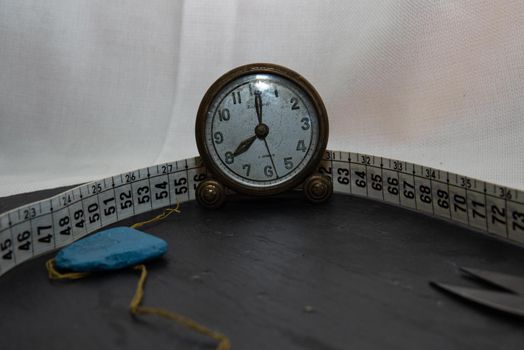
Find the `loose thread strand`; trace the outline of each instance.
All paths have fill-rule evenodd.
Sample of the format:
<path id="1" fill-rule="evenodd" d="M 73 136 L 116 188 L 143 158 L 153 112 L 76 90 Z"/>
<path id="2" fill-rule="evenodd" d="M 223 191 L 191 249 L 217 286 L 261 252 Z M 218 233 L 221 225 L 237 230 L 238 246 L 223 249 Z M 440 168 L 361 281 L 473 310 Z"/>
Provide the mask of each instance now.
<path id="1" fill-rule="evenodd" d="M 56 259 L 52 258 L 47 261 L 45 265 L 47 269 L 49 278 L 52 280 L 66 280 L 64 279 L 74 280 L 83 278 L 89 275 L 91 273 L 87 272 L 72 272 L 62 273 L 57 270 L 56 269 L 55 260 Z"/>
<path id="2" fill-rule="evenodd" d="M 173 213 L 180 213 L 179 209 L 180 205 L 178 202 L 175 208 L 169 208 L 165 209 L 162 213 L 151 219 L 133 224 L 130 227 L 135 229 L 143 226 L 147 224 L 153 223 L 164 219 L 166 218 Z"/>
<path id="3" fill-rule="evenodd" d="M 145 265 L 138 265 L 134 267 L 136 270 L 140 270 L 141 274 L 137 286 L 135 293 L 130 304 L 130 313 L 136 316 L 138 315 L 151 314 L 166 318 L 174 321 L 184 327 L 211 338 L 219 342 L 216 350 L 230 350 L 231 344 L 228 337 L 217 331 L 212 330 L 201 324 L 193 320 L 175 312 L 165 310 L 161 308 L 141 306 L 141 304 L 144 294 L 144 287 L 148 273 Z"/>

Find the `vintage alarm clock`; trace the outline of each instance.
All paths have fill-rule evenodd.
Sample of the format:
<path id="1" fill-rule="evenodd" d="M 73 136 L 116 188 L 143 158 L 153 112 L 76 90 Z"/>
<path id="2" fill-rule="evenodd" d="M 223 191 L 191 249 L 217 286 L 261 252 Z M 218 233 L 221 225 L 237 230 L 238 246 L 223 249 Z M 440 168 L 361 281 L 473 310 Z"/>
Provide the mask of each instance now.
<path id="1" fill-rule="evenodd" d="M 332 184 L 329 177 L 317 173 L 317 169 L 326 149 L 329 130 L 327 113 L 324 105 L 318 93 L 308 81 L 296 72 L 278 65 L 263 63 L 257 63 L 242 66 L 229 71 L 217 80 L 206 92 L 198 109 L 196 124 L 196 139 L 199 153 L 207 168 L 209 177 L 199 184 L 196 195 L 198 202 L 206 207 L 217 207 L 221 205 L 229 192 L 255 196 L 270 196 L 294 189 L 302 189 L 307 199 L 313 202 L 323 202 L 332 195 Z"/>

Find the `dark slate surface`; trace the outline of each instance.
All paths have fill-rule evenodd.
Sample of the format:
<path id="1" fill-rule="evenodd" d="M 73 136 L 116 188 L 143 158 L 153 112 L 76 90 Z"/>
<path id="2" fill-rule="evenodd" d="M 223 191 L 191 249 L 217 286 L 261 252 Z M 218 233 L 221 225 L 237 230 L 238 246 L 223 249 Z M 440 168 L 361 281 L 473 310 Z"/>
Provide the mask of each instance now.
<path id="1" fill-rule="evenodd" d="M 145 305 L 163 307 L 180 312 L 224 333 L 232 339 L 233 349 L 313 349 L 324 350 L 347 349 L 522 349 L 524 342 L 524 322 L 449 297 L 428 286 L 429 279 L 464 285 L 479 286 L 458 274 L 458 266 L 468 266 L 524 275 L 524 258 L 523 249 L 429 217 L 369 200 L 336 195 L 329 204 L 315 206 L 296 198 L 233 202 L 218 211 L 207 211 L 192 203 L 182 204 L 182 213 L 143 229 L 167 241 L 170 249 L 162 260 L 149 264 L 150 276 L 146 286 Z M 105 274 L 73 282 L 49 282 L 43 263 L 51 254 L 26 263 L 0 278 L 0 349 L 214 349 L 215 343 L 164 320 L 149 316 L 135 320 L 129 315 L 128 306 L 139 275 L 131 270 Z M 56 189 L 0 199 L 0 211 L 56 193 Z M 153 213 L 148 213 L 120 223 L 126 225 L 151 217 Z"/>

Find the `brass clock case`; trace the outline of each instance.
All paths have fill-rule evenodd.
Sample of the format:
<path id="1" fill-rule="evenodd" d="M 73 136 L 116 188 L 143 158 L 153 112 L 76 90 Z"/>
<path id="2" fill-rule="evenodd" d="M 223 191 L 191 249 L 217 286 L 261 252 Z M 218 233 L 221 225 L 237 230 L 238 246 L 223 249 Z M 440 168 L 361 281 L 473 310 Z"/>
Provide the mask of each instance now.
<path id="1" fill-rule="evenodd" d="M 320 96 L 313 86 L 301 75 L 285 67 L 267 63 L 255 63 L 238 67 L 226 73 L 213 83 L 204 95 L 199 107 L 196 120 L 195 133 L 198 150 L 201 157 L 212 177 L 225 185 L 232 190 L 244 194 L 258 196 L 264 196 L 278 194 L 295 188 L 303 183 L 307 177 L 316 171 L 327 147 L 329 129 L 327 112 Z M 273 186 L 255 187 L 239 183 L 222 172 L 210 155 L 206 142 L 205 127 L 206 121 L 210 114 L 209 108 L 219 93 L 230 83 L 241 77 L 253 74 L 277 75 L 294 83 L 307 95 L 314 107 L 318 120 L 318 142 L 308 163 L 300 172 L 286 181 Z"/>

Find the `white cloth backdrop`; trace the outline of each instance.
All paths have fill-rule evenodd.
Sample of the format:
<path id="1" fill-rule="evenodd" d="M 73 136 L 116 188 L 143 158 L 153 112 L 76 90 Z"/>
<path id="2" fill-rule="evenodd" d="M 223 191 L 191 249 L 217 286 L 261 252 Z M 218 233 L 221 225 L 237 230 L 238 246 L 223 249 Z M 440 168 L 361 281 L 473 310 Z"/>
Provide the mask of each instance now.
<path id="1" fill-rule="evenodd" d="M 518 188 L 524 189 L 524 0 L 464 1 L 390 0 L 293 1 L 275 0 L 254 1 L 92 0 L 0 0 L 0 196 L 83 182 L 144 166 L 197 154 L 193 128 L 197 107 L 208 86 L 224 72 L 238 65 L 262 61 L 285 65 L 301 73 L 317 87 L 327 106 L 331 128 L 329 148 L 370 153 L 419 163 Z"/>

